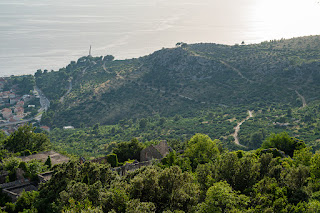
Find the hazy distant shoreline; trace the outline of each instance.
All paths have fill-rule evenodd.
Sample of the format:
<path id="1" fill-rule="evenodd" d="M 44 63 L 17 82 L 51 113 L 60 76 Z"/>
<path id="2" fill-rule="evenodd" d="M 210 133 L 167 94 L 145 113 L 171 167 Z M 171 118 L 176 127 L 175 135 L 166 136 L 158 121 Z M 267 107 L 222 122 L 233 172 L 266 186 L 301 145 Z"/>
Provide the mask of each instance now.
<path id="1" fill-rule="evenodd" d="M 44 2 L 40 0 L 2 0 L 0 4 L 0 38 L 1 42 L 0 49 L 0 76 L 32 74 L 38 69 L 56 70 L 83 56 L 88 54 L 89 46 L 93 46 L 92 55 L 96 56 L 112 54 L 117 59 L 135 58 L 149 54 L 164 47 L 173 47 L 177 42 L 196 43 L 204 42 L 208 43 L 233 44 L 242 42 L 249 43 L 257 43 L 268 40 L 320 34 L 320 30 L 315 27 L 320 19 L 320 5 L 311 1 L 302 3 L 285 0 L 280 3 L 275 0 L 242 0 L 230 2 L 228 1 L 208 0 L 199 1 L 195 0 L 177 0 L 173 1 L 167 0 L 156 1 L 152 0 L 138 0 L 134 2 L 127 0 L 119 2 L 108 0 L 96 0 L 90 1 L 78 0 L 60 1 L 48 0 Z M 283 7 L 287 9 L 286 3 L 290 4 L 290 10 L 284 19 Z M 271 18 L 269 9 L 273 9 Z M 276 8 L 272 1 L 276 2 Z"/>

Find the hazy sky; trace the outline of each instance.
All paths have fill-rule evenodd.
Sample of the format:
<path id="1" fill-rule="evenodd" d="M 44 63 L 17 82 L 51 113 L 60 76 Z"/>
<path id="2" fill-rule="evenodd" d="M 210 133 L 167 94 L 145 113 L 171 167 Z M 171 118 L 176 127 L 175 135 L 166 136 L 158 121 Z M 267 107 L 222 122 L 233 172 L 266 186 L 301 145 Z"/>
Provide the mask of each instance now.
<path id="1" fill-rule="evenodd" d="M 0 75 L 33 73 L 39 68 L 51 70 L 66 66 L 71 60 L 76 60 L 80 57 L 88 54 L 89 45 L 92 45 L 92 54 L 97 55 L 103 55 L 112 54 L 118 59 L 137 57 L 149 54 L 163 47 L 173 47 L 177 42 L 182 41 L 189 43 L 206 42 L 229 44 L 239 43 L 243 40 L 247 43 L 260 42 L 266 40 L 295 37 L 299 36 L 320 34 L 320 4 L 315 0 L 89 0 L 0 0 Z"/>

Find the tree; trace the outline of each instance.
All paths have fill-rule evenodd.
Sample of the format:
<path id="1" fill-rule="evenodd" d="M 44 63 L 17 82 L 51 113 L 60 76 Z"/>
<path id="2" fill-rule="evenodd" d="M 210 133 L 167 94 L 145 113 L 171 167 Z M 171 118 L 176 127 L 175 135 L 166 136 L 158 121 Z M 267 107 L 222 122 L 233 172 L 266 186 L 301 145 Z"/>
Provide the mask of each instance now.
<path id="1" fill-rule="evenodd" d="M 190 140 L 187 144 L 187 147 L 185 151 L 185 156 L 189 157 L 192 163 L 192 168 L 195 169 L 199 165 L 197 164 L 202 164 L 207 163 L 213 161 L 217 158 L 220 153 L 217 144 L 219 142 L 218 140 L 212 141 L 209 136 L 202 134 L 195 134 Z"/>
<path id="2" fill-rule="evenodd" d="M 320 153 L 318 152 L 312 156 L 311 160 L 311 164 L 310 169 L 311 177 L 314 179 L 320 179 Z"/>
<path id="3" fill-rule="evenodd" d="M 135 159 L 139 161 L 140 161 L 140 153 L 143 148 L 144 150 L 144 145 L 135 138 L 134 138 L 129 142 L 121 142 L 117 144 L 113 150 L 113 153 L 117 155 L 119 162 L 124 162 L 129 159 Z"/>
<path id="4" fill-rule="evenodd" d="M 157 210 L 156 209 L 155 205 L 151 202 L 140 202 L 140 200 L 138 199 L 134 199 L 129 201 L 127 206 L 126 213 L 153 213 Z"/>
<path id="5" fill-rule="evenodd" d="M 110 154 L 106 156 L 106 161 L 113 167 L 117 167 L 118 165 L 118 159 L 116 154 Z"/>
<path id="6" fill-rule="evenodd" d="M 260 147 L 263 139 L 263 136 L 261 132 L 259 131 L 257 132 L 253 132 L 255 133 L 251 134 L 249 142 L 251 147 Z"/>
<path id="7" fill-rule="evenodd" d="M 161 126 L 163 126 L 165 124 L 166 120 L 166 119 L 162 117 L 161 119 L 160 117 L 159 124 Z"/>
<path id="8" fill-rule="evenodd" d="M 49 155 L 47 159 L 44 164 L 45 165 L 47 165 L 49 169 L 52 167 L 52 164 L 50 156 Z"/>
<path id="9" fill-rule="evenodd" d="M 42 73 L 42 70 L 40 69 L 38 69 L 35 74 L 36 79 L 37 78 L 41 77 Z"/>
<path id="10" fill-rule="evenodd" d="M 254 186 L 252 192 L 252 203 L 256 208 L 255 210 L 258 212 L 267 212 L 269 209 L 269 212 L 281 212 L 281 210 L 285 208 L 288 203 L 287 198 L 287 191 L 285 187 L 280 187 L 276 179 L 267 177 L 265 177 Z"/>
<path id="11" fill-rule="evenodd" d="M 233 188 L 242 192 L 247 189 L 254 185 L 256 181 L 260 174 L 259 171 L 260 166 L 257 158 L 253 155 L 246 155 L 240 158 L 238 156 L 236 152 L 229 152 L 222 156 L 216 164 L 216 180 L 224 180 L 228 182 Z"/>
<path id="12" fill-rule="evenodd" d="M 200 203 L 199 213 L 223 212 L 229 212 L 236 209 L 240 210 L 244 210 L 249 200 L 246 196 L 242 195 L 241 195 L 237 192 L 233 191 L 232 187 L 226 182 L 225 181 L 221 181 L 221 182 L 214 183 L 213 186 L 208 189 L 206 196 L 205 202 L 201 204 Z"/>
<path id="13" fill-rule="evenodd" d="M 103 61 L 109 62 L 114 60 L 114 56 L 110 55 L 106 55 L 105 57 L 104 55 Z"/>
<path id="14" fill-rule="evenodd" d="M 307 147 L 299 150 L 295 150 L 293 155 L 293 159 L 296 161 L 294 163 L 297 165 L 301 164 L 306 166 L 310 166 L 311 162 L 312 154 L 312 149 L 311 147 Z"/>
<path id="15" fill-rule="evenodd" d="M 103 209 L 103 212 L 109 212 L 113 210 L 113 211 L 123 213 L 125 212 L 129 199 L 128 195 L 123 187 L 119 184 L 114 184 L 111 188 L 106 191 L 103 192 L 102 197 L 102 201 L 101 201 Z"/>
<path id="16" fill-rule="evenodd" d="M 3 159 L 3 161 L 0 165 L 3 169 L 9 172 L 8 177 L 9 177 L 9 181 L 15 181 L 16 179 L 16 170 L 19 166 L 21 161 L 21 159 L 16 157 L 11 157 Z"/>
<path id="17" fill-rule="evenodd" d="M 293 138 L 290 137 L 286 132 L 282 132 L 282 133 L 272 135 L 263 142 L 262 147 L 263 148 L 267 149 L 268 148 L 276 148 L 280 150 L 285 152 L 288 155 L 292 157 L 294 152 L 294 150 L 298 150 L 306 147 L 305 143 L 297 139 Z"/>
<path id="18" fill-rule="evenodd" d="M 21 212 L 25 209 L 31 209 L 35 201 L 39 195 L 38 191 L 29 191 L 27 192 L 23 191 L 21 195 L 19 197 L 15 204 L 15 212 Z"/>
<path id="19" fill-rule="evenodd" d="M 79 202 L 80 201 L 75 201 L 72 197 L 69 201 L 69 204 L 64 206 L 62 213 L 80 213 L 78 212 L 85 213 L 101 213 L 103 212 L 101 208 L 102 207 L 93 207 L 91 201 L 90 203 L 89 199 L 84 199 L 86 200 Z"/>
<path id="20" fill-rule="evenodd" d="M 147 119 L 144 119 L 144 118 L 140 120 L 139 123 L 139 127 L 142 129 L 146 128 L 146 127 L 148 123 Z"/>
<path id="21" fill-rule="evenodd" d="M 194 178 L 187 172 L 182 172 L 180 168 L 175 166 L 161 170 L 156 167 L 149 168 L 143 171 L 139 174 L 134 177 L 130 182 L 130 187 L 129 191 L 132 198 L 138 199 L 142 202 L 151 202 L 155 204 L 157 208 L 157 212 L 162 212 L 165 210 L 182 210 L 186 212 L 190 212 L 192 206 L 193 206 L 197 203 L 199 195 L 199 190 L 198 185 L 194 182 Z"/>
<path id="22" fill-rule="evenodd" d="M 26 125 L 19 127 L 17 131 L 13 132 L 10 136 L 5 139 L 4 144 L 7 149 L 14 152 L 21 152 L 26 150 L 27 149 L 31 151 L 31 152 L 38 151 L 42 151 L 46 150 L 49 146 L 50 142 L 48 138 L 45 134 L 41 133 L 34 133 L 35 129 L 30 123 L 30 125 L 26 124 Z"/>
<path id="23" fill-rule="evenodd" d="M 75 202 L 83 203 L 87 199 L 95 205 L 100 205 L 104 188 L 110 188 L 111 183 L 115 181 L 116 174 L 112 172 L 108 164 L 98 164 L 87 161 L 83 164 L 73 161 L 67 163 L 58 165 L 53 168 L 53 177 L 45 184 L 41 185 L 39 189 L 39 196 L 34 205 L 40 213 L 45 212 L 61 212 L 64 206 L 69 206 L 70 199 L 74 199 Z"/>

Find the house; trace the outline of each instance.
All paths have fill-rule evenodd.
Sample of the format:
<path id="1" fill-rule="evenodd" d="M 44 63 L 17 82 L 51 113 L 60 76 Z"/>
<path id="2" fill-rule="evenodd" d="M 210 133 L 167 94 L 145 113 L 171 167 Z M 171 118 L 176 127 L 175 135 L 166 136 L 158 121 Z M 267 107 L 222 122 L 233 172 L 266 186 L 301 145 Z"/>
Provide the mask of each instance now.
<path id="1" fill-rule="evenodd" d="M 43 130 L 50 132 L 50 127 L 46 126 L 41 126 L 40 128 Z"/>
<path id="2" fill-rule="evenodd" d="M 13 120 L 14 120 L 18 121 L 23 119 L 25 116 L 22 114 L 18 114 L 13 116 Z"/>
<path id="3" fill-rule="evenodd" d="M 3 118 L 7 119 L 8 120 L 11 116 L 12 118 L 12 110 L 8 108 L 5 108 L 1 110 L 1 111 Z"/>
<path id="4" fill-rule="evenodd" d="M 14 105 L 20 100 L 18 98 L 10 98 L 10 105 Z"/>
<path id="5" fill-rule="evenodd" d="M 148 147 L 144 149 L 140 152 L 140 160 L 141 162 L 145 161 L 149 161 L 153 159 L 161 159 L 163 158 L 172 151 L 171 147 L 169 147 L 166 141 L 162 141 L 157 145 L 151 145 Z"/>
<path id="6" fill-rule="evenodd" d="M 20 101 L 15 105 L 22 107 L 24 106 L 24 101 Z"/>
<path id="7" fill-rule="evenodd" d="M 24 108 L 20 106 L 16 106 L 14 110 L 14 113 L 19 114 L 23 114 L 24 112 Z"/>
<path id="8" fill-rule="evenodd" d="M 74 129 L 74 127 L 72 126 L 64 126 L 63 129 L 66 130 L 70 129 Z"/>
<path id="9" fill-rule="evenodd" d="M 10 93 L 9 96 L 10 99 L 15 99 L 16 98 L 16 94 L 14 93 Z"/>
<path id="10" fill-rule="evenodd" d="M 1 182 L 0 187 L 3 191 L 3 193 L 5 193 L 11 198 L 13 202 L 17 201 L 18 197 L 25 191 L 34 191 L 38 190 L 39 183 L 44 183 L 51 179 L 52 175 L 53 175 L 53 171 L 46 172 L 44 173 L 38 174 L 38 180 L 40 181 L 31 181 L 23 177 L 24 171 L 23 173 L 22 169 L 18 168 L 16 172 L 17 174 L 17 181 L 15 181 L 7 183 L 2 183 Z M 7 174 L 9 173 L 5 174 L 3 175 L 9 175 Z"/>
<path id="11" fill-rule="evenodd" d="M 16 181 L 2 184 L 0 184 L 0 188 L 2 188 L 3 192 L 7 194 L 12 200 L 14 202 L 16 201 L 23 191 L 32 191 L 37 190 L 37 187 L 27 179 L 21 179 Z"/>

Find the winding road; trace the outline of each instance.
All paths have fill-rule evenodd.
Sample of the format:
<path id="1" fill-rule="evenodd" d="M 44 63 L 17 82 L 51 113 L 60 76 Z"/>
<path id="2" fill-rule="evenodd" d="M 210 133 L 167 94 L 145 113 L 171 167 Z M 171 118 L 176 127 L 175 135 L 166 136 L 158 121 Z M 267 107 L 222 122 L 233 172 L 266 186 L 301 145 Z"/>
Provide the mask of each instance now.
<path id="1" fill-rule="evenodd" d="M 50 102 L 46 97 L 42 91 L 36 86 L 35 85 L 34 90 L 36 90 L 38 93 L 40 98 L 40 102 L 41 108 L 40 107 L 39 112 L 43 111 L 47 111 L 50 106 Z"/>
<path id="2" fill-rule="evenodd" d="M 234 128 L 235 130 L 234 134 L 231 136 L 233 136 L 235 140 L 235 144 L 237 144 L 237 145 L 245 147 L 244 145 L 240 144 L 240 143 L 239 139 L 238 134 L 240 130 L 241 125 L 246 121 L 250 119 L 252 116 L 253 118 L 253 111 L 250 111 L 249 109 L 248 114 L 249 114 L 248 117 L 237 124 L 238 125 Z"/>
<path id="3" fill-rule="evenodd" d="M 301 100 L 303 105 L 302 108 L 303 108 L 307 106 L 307 103 L 304 97 L 296 90 L 295 91 L 297 95 L 298 95 Z"/>
<path id="4" fill-rule="evenodd" d="M 69 79 L 69 83 L 67 92 L 61 97 L 59 101 L 62 103 L 64 102 L 64 100 L 65 96 L 66 96 L 71 92 L 72 88 L 72 79 Z"/>

